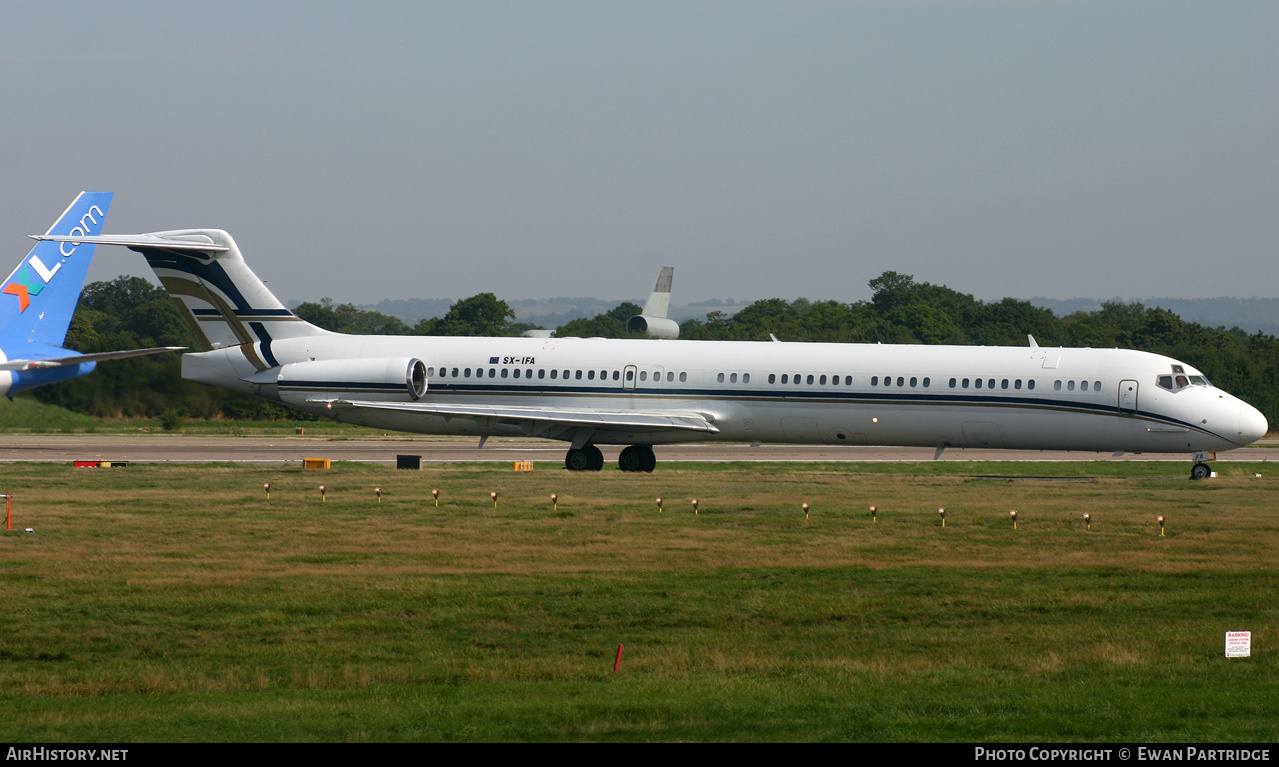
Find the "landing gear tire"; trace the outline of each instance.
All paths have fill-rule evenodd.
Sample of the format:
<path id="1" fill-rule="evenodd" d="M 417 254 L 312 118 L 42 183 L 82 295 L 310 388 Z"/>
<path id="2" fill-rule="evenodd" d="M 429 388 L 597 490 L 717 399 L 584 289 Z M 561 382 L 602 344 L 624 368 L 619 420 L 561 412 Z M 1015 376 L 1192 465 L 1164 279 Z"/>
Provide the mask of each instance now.
<path id="1" fill-rule="evenodd" d="M 1211 474 L 1211 470 L 1209 465 L 1205 463 L 1196 463 L 1192 468 L 1190 479 L 1195 480 L 1200 480 L 1208 478 Z"/>
<path id="2" fill-rule="evenodd" d="M 596 446 L 588 445 L 580 449 L 571 449 L 567 452 L 565 460 L 565 468 L 571 471 L 598 471 L 602 469 L 604 460 L 602 454 Z"/>
<path id="3" fill-rule="evenodd" d="M 650 446 L 642 445 L 634 445 L 626 448 L 619 454 L 618 465 L 620 470 L 626 472 L 652 472 L 657 462 Z"/>

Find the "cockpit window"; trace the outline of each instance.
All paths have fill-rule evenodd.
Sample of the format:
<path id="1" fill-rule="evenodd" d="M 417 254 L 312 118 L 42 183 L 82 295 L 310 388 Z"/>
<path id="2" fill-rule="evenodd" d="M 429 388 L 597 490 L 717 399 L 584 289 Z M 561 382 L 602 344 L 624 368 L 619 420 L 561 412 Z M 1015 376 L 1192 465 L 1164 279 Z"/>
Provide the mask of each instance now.
<path id="1" fill-rule="evenodd" d="M 1157 379 L 1158 386 L 1169 391 L 1176 392 L 1193 385 L 1200 386 L 1210 386 L 1209 381 L 1204 376 L 1197 374 L 1187 375 L 1182 365 L 1172 365 L 1172 375 L 1160 375 Z"/>

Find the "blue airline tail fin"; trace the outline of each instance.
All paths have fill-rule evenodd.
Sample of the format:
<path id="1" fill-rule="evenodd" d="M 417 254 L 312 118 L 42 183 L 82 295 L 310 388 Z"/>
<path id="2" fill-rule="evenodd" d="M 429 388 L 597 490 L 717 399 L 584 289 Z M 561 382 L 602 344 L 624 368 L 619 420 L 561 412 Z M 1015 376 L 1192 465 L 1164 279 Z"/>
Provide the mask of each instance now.
<path id="1" fill-rule="evenodd" d="M 83 286 L 95 247 L 89 243 L 42 241 L 37 243 L 11 274 L 0 285 L 0 338 L 45 344 L 56 348 L 62 345 Z M 114 193 L 85 191 L 81 193 L 48 231 L 48 235 L 75 237 L 100 235 Z"/>

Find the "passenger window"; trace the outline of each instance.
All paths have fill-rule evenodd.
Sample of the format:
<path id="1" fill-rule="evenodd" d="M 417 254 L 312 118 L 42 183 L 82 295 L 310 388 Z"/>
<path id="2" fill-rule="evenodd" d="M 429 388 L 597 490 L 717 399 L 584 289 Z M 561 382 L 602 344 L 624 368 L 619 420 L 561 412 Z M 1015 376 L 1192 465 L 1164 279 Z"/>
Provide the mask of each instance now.
<path id="1" fill-rule="evenodd" d="M 578 369 L 575 373 L 575 379 L 577 380 L 581 380 L 583 376 L 583 371 L 579 370 Z"/>
<path id="2" fill-rule="evenodd" d="M 679 375 L 679 381 L 682 382 L 686 382 L 687 378 L 687 373 L 685 372 L 680 372 Z"/>
<path id="3" fill-rule="evenodd" d="M 1075 388 L 1075 382 L 1072 380 L 1067 382 L 1067 390 L 1072 392 Z"/>
<path id="4" fill-rule="evenodd" d="M 965 389 L 969 388 L 970 383 L 969 379 L 966 378 L 962 380 L 962 388 L 966 388 Z"/>
<path id="5" fill-rule="evenodd" d="M 724 374 L 722 372 L 717 375 L 717 382 L 722 383 L 724 382 L 725 378 Z"/>
<path id="6" fill-rule="evenodd" d="M 1062 383 L 1059 379 L 1054 382 L 1054 389 L 1058 391 L 1062 389 Z"/>
<path id="7" fill-rule="evenodd" d="M 768 383 L 772 384 L 776 383 L 776 374 L 769 374 L 768 381 Z"/>
<path id="8" fill-rule="evenodd" d="M 983 380 L 981 379 L 975 379 L 975 387 L 979 389 L 982 388 L 983 384 Z"/>
<path id="9" fill-rule="evenodd" d="M 594 380 L 595 376 L 595 372 L 594 370 L 590 370 L 587 372 L 587 376 L 588 380 Z"/>
<path id="10" fill-rule="evenodd" d="M 949 388 L 956 388 L 957 382 L 958 381 L 954 378 L 950 378 L 952 379 L 949 379 Z"/>
<path id="11" fill-rule="evenodd" d="M 994 389 L 996 384 L 995 379 L 989 379 L 988 384 L 988 388 L 993 389 Z"/>
<path id="12" fill-rule="evenodd" d="M 634 381 L 634 370 L 627 370 L 626 372 L 625 379 L 628 381 Z"/>
<path id="13" fill-rule="evenodd" d="M 745 373 L 742 377 L 742 382 L 745 383 L 749 383 L 750 381 L 750 375 L 749 373 Z"/>
<path id="14" fill-rule="evenodd" d="M 1035 381 L 1032 379 L 1027 381 L 1027 388 L 1031 390 L 1035 389 Z"/>
<path id="15" fill-rule="evenodd" d="M 1002 379 L 1001 384 L 1001 389 L 1005 389 L 1005 390 L 1009 388 L 1009 380 L 1007 379 Z"/>
<path id="16" fill-rule="evenodd" d="M 488 371 L 488 378 L 495 378 L 497 374 L 497 368 L 490 368 Z"/>
<path id="17" fill-rule="evenodd" d="M 806 380 L 809 385 L 812 385 L 814 382 L 814 376 L 811 374 L 809 374 Z"/>
<path id="18" fill-rule="evenodd" d="M 647 381 L 647 371 L 641 371 L 639 377 L 641 382 L 646 381 Z M 628 379 L 630 374 L 628 372 Z"/>
<path id="19" fill-rule="evenodd" d="M 1014 389 L 1019 390 L 1022 388 L 1022 380 L 1017 378 L 1014 382 Z"/>
<path id="20" fill-rule="evenodd" d="M 879 380 L 878 376 L 872 376 L 871 381 L 871 385 L 873 386 L 877 386 L 879 381 Z"/>
<path id="21" fill-rule="evenodd" d="M 613 371 L 612 374 L 612 380 L 616 381 L 620 380 L 620 371 Z"/>
<path id="22" fill-rule="evenodd" d="M 825 385 L 827 382 L 827 376 L 825 375 L 821 375 L 818 382 L 821 385 Z"/>
<path id="23" fill-rule="evenodd" d="M 666 374 L 666 378 L 667 382 L 673 382 L 674 378 L 674 374 L 673 372 L 669 372 Z"/>
<path id="24" fill-rule="evenodd" d="M 531 379 L 533 376 L 533 370 L 531 369 L 526 369 L 525 373 L 525 377 Z"/>
<path id="25" fill-rule="evenodd" d="M 782 374 L 781 381 L 782 384 L 786 384 L 789 383 L 789 375 L 787 374 Z"/>
<path id="26" fill-rule="evenodd" d="M 735 383 L 737 382 L 738 374 L 734 373 L 730 375 L 730 383 Z"/>
<path id="27" fill-rule="evenodd" d="M 926 377 L 923 380 L 923 386 L 927 389 L 930 385 L 930 378 Z"/>
<path id="28" fill-rule="evenodd" d="M 911 377 L 910 380 L 910 385 L 912 388 L 916 387 L 917 383 L 917 378 L 915 377 Z"/>
<path id="29" fill-rule="evenodd" d="M 519 378 L 521 377 L 521 372 L 519 369 L 515 369 L 514 372 L 514 378 L 518 379 Z"/>
<path id="30" fill-rule="evenodd" d="M 508 369 L 503 368 L 501 371 L 501 377 L 505 379 L 506 378 L 508 377 L 509 371 Z"/>
<path id="31" fill-rule="evenodd" d="M 557 376 L 558 370 L 553 369 L 552 371 L 551 369 L 551 378 L 556 380 Z"/>
<path id="32" fill-rule="evenodd" d="M 544 379 L 545 379 L 546 375 L 546 370 L 544 369 L 539 369 L 538 372 L 538 376 L 539 380 Z"/>

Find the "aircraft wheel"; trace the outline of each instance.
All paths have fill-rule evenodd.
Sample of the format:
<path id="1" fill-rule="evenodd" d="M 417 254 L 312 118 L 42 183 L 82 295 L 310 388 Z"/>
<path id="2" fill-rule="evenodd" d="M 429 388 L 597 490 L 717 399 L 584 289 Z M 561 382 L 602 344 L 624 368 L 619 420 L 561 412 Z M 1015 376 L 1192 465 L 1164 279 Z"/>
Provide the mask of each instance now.
<path id="1" fill-rule="evenodd" d="M 618 461 L 619 470 L 626 472 L 634 472 L 651 471 L 651 468 L 646 468 L 652 455 L 651 450 L 646 449 L 646 446 L 629 446 L 621 451 Z"/>
<path id="2" fill-rule="evenodd" d="M 573 471 L 586 471 L 592 469 L 592 457 L 588 449 L 571 449 L 566 453 L 565 464 L 566 469 Z"/>
<path id="3" fill-rule="evenodd" d="M 587 470 L 594 471 L 598 471 L 602 470 L 604 462 L 603 456 L 600 450 L 593 445 L 587 445 L 584 449 L 590 456 L 590 465 Z"/>
<path id="4" fill-rule="evenodd" d="M 656 458 L 651 448 L 647 448 L 645 454 L 646 456 L 644 468 L 642 470 L 645 472 L 650 473 L 655 469 L 656 463 Z"/>
<path id="5" fill-rule="evenodd" d="M 1191 478 L 1193 480 L 1200 480 L 1208 478 L 1211 474 L 1211 470 L 1209 465 L 1205 463 L 1197 463 L 1192 467 Z"/>

